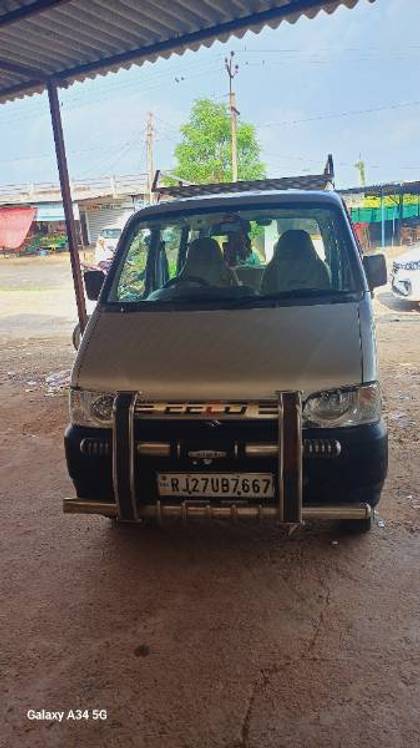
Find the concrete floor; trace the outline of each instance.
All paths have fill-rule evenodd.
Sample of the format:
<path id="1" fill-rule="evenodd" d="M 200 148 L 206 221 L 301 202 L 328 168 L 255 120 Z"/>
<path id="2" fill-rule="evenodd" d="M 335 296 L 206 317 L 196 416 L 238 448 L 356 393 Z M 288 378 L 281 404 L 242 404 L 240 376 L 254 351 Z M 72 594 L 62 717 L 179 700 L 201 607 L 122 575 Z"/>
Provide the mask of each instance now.
<path id="1" fill-rule="evenodd" d="M 335 525 L 311 525 L 288 538 L 280 529 L 228 525 L 114 529 L 106 519 L 62 515 L 61 499 L 73 492 L 64 465 L 62 434 L 67 418 L 66 393 L 53 390 L 44 381 L 49 374 L 69 368 L 74 355 L 69 341 L 74 311 L 56 303 L 59 297 L 70 299 L 71 287 L 60 263 L 45 264 L 45 274 L 28 270 L 33 286 L 3 293 L 0 326 L 3 347 L 0 378 L 1 405 L 0 478 L 2 677 L 4 723 L 1 731 L 5 746 L 84 748 L 120 747 L 151 748 L 417 748 L 420 744 L 420 593 L 420 467 L 419 446 L 420 396 L 420 312 L 395 303 L 386 289 L 377 295 L 378 336 L 391 445 L 390 475 L 380 508 L 380 521 L 369 535 L 356 537 L 343 536 Z M 29 720 L 29 710 L 64 711 L 64 719 Z M 67 719 L 70 709 L 90 710 L 88 719 Z M 92 709 L 107 709 L 107 720 L 94 720 Z M 25 325 L 13 318 L 17 308 L 25 311 Z M 6 285 L 0 261 L 0 288 Z M 49 279 L 49 287 L 42 288 L 42 277 Z M 27 305 L 36 295 L 37 307 Z"/>

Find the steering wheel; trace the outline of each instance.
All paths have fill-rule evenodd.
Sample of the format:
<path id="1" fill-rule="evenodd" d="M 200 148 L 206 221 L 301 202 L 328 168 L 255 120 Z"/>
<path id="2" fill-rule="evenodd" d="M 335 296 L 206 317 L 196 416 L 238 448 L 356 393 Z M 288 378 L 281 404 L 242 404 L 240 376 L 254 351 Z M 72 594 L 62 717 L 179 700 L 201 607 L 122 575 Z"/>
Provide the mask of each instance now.
<path id="1" fill-rule="evenodd" d="M 166 289 L 175 285 L 179 285 L 192 282 L 206 287 L 210 287 L 212 285 L 208 281 L 204 279 L 197 276 L 188 276 L 180 278 L 175 277 L 170 280 L 162 287 Z"/>

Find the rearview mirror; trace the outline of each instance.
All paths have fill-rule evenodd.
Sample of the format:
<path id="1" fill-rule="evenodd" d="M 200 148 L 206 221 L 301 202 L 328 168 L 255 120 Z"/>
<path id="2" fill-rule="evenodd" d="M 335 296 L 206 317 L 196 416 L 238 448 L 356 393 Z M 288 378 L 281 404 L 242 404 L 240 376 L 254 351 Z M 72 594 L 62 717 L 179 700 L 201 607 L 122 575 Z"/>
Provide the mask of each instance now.
<path id="1" fill-rule="evenodd" d="M 367 255 L 363 257 L 363 264 L 369 287 L 371 291 L 375 288 L 387 284 L 387 271 L 386 262 L 384 254 L 374 254 L 372 255 Z"/>
<path id="2" fill-rule="evenodd" d="M 105 278 L 105 274 L 99 270 L 89 270 L 84 273 L 84 280 L 86 291 L 87 296 L 89 300 L 98 300 Z"/>

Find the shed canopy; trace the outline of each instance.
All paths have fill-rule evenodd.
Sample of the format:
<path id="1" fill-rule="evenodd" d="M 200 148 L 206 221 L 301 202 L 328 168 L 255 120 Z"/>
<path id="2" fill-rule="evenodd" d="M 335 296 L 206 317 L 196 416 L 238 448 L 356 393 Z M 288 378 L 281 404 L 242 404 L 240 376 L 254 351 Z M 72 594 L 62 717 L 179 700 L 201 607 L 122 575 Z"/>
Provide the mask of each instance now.
<path id="1" fill-rule="evenodd" d="M 359 0 L 169 0 L 61 0 L 0 0 L 0 103 L 45 90 L 45 80 L 52 77 L 60 85 L 66 86 L 75 81 L 149 61 L 210 45 L 216 40 L 226 41 L 230 36 L 242 37 L 249 28 L 257 32 L 265 26 L 276 27 L 284 20 L 294 24 L 302 15 L 312 18 L 321 10 L 331 13 L 339 6 L 354 7 Z"/>

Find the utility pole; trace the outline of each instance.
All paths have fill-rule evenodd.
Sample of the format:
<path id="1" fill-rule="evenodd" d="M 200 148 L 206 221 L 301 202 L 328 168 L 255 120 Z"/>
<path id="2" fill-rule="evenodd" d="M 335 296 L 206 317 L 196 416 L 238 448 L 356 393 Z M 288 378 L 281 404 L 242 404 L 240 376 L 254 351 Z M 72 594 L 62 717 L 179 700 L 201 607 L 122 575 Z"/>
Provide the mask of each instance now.
<path id="1" fill-rule="evenodd" d="M 231 146 L 232 168 L 232 182 L 238 182 L 237 144 L 237 116 L 240 114 L 236 107 L 236 98 L 235 93 L 233 90 L 233 80 L 240 70 L 238 64 L 233 65 L 234 51 L 230 51 L 230 58 L 225 57 L 225 68 L 228 74 L 229 80 L 229 104 L 231 119 Z"/>
<path id="2" fill-rule="evenodd" d="M 361 187 L 365 187 L 366 185 L 366 172 L 365 163 L 363 159 L 362 161 L 362 156 L 363 155 L 359 154 L 359 159 L 354 166 L 358 170 L 359 174 L 359 182 Z"/>
<path id="3" fill-rule="evenodd" d="M 155 133 L 154 114 L 150 111 L 147 116 L 146 131 L 146 150 L 147 172 L 147 192 L 149 205 L 154 202 L 154 195 L 152 191 L 152 187 L 154 178 L 154 156 L 153 152 L 154 148 L 154 139 Z"/>

